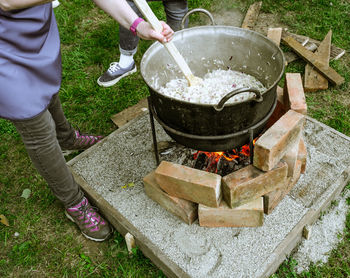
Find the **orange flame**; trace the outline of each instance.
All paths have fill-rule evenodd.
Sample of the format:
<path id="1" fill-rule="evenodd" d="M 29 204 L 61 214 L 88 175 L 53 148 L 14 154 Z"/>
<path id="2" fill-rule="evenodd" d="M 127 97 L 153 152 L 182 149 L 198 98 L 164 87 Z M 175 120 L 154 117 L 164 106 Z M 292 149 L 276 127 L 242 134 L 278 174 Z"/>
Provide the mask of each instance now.
<path id="1" fill-rule="evenodd" d="M 196 160 L 200 154 L 205 154 L 209 162 L 206 169 L 208 171 L 215 166 L 216 168 L 216 165 L 222 156 L 223 157 L 228 161 L 231 161 L 235 159 L 240 158 L 240 154 L 242 156 L 249 157 L 250 155 L 250 149 L 249 144 L 248 144 L 241 146 L 241 150 L 238 155 L 237 152 L 234 148 L 232 151 L 228 152 L 213 152 L 197 151 L 194 155 L 194 159 Z M 254 147 L 256 141 L 258 137 L 253 140 L 253 145 Z M 214 171 L 217 172 L 217 169 Z"/>

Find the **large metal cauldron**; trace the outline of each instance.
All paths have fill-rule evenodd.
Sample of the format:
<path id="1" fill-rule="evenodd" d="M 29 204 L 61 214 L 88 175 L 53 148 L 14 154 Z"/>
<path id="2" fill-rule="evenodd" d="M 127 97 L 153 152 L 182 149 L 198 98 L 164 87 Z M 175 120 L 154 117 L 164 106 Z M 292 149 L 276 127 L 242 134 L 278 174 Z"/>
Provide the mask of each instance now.
<path id="1" fill-rule="evenodd" d="M 276 87 L 284 72 L 284 60 L 282 51 L 270 40 L 257 32 L 229 26 L 201 26 L 187 29 L 177 32 L 172 40 L 185 59 L 195 76 L 203 77 L 207 72 L 217 69 L 232 69 L 252 75 L 261 81 L 267 89 L 262 95 L 257 94 L 251 99 L 244 102 L 229 104 L 223 100 L 220 105 L 222 109 L 216 105 L 201 104 L 185 102 L 164 96 L 157 91 L 173 78 L 183 78 L 183 76 L 167 51 L 160 43 L 156 42 L 145 53 L 141 62 L 141 73 L 150 90 L 151 102 L 157 116 L 160 120 L 172 129 L 190 135 L 213 137 L 242 132 L 259 123 L 271 111 L 276 99 Z M 172 131 L 166 130 L 169 135 L 178 141 Z M 194 147 L 192 142 L 189 146 Z"/>

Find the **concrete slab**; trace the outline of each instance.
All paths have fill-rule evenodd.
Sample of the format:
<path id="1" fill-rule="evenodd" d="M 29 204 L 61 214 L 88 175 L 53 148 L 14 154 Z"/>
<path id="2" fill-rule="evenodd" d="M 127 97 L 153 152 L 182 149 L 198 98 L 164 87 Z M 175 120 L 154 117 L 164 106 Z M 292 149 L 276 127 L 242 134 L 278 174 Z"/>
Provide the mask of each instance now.
<path id="1" fill-rule="evenodd" d="M 110 221 L 124 235 L 127 231 L 134 236 L 139 247 L 168 277 L 267 277 L 274 272 L 300 240 L 303 227 L 316 221 L 319 215 L 341 191 L 350 179 L 350 138 L 308 117 L 304 135 L 308 151 L 308 162 L 306 171 L 290 194 L 286 196 L 273 212 L 265 217 L 263 226 L 256 228 L 208 228 L 200 227 L 197 222 L 189 226 L 159 206 L 145 195 L 142 182 L 143 177 L 156 168 L 152 144 L 151 131 L 148 114 L 144 114 L 111 134 L 104 140 L 68 162 L 76 178 L 83 188 Z M 156 124 L 156 129 L 158 141 L 170 140 L 160 126 Z"/>

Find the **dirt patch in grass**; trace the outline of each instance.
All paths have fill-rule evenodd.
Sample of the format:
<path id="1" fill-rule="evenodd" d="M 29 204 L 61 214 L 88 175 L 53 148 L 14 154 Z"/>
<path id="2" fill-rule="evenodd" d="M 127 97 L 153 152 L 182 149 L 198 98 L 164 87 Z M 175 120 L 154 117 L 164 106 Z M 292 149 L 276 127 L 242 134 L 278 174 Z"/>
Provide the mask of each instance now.
<path id="1" fill-rule="evenodd" d="M 228 10 L 223 10 L 219 12 L 213 12 L 212 14 L 216 25 L 224 25 L 235 26 L 240 27 L 241 25 L 242 19 L 243 21 L 244 16 L 241 10 L 242 9 L 233 9 L 235 10 L 226 11 Z"/>
<path id="2" fill-rule="evenodd" d="M 349 109 L 350 107 L 350 99 L 349 92 L 346 93 L 337 95 L 335 95 L 335 99 L 339 102 L 343 104 L 343 105 L 348 107 Z"/>
<path id="3" fill-rule="evenodd" d="M 216 25 L 241 26 L 241 23 L 244 17 L 244 11 L 246 4 L 241 2 L 229 0 L 223 0 L 219 1 L 209 9 L 208 10 L 213 17 L 215 24 Z M 208 16 L 199 12 L 197 12 L 189 16 L 189 26 L 191 27 L 200 26 L 211 25 L 211 22 Z"/>
<path id="4" fill-rule="evenodd" d="M 226 5 L 220 4 L 222 5 L 215 6 L 214 10 L 210 12 L 213 16 L 216 25 L 222 25 L 235 26 L 240 27 L 245 16 L 247 6 L 246 3 L 236 3 L 234 6 L 233 4 L 227 9 L 227 2 Z M 254 27 L 254 31 L 256 31 L 262 34 L 266 35 L 268 28 L 273 28 L 277 27 L 288 28 L 288 26 L 282 23 L 280 19 L 280 14 L 265 13 L 260 11 L 258 18 Z M 201 24 L 206 25 L 210 25 L 210 20 L 202 15 L 199 20 Z"/>
<path id="5" fill-rule="evenodd" d="M 101 11 L 101 9 L 97 7 L 91 9 L 88 14 L 82 21 L 79 27 L 83 32 L 91 32 L 91 31 L 99 29 L 100 24 L 104 24 L 107 21 L 112 21 L 112 20 L 109 15 Z"/>
<path id="6" fill-rule="evenodd" d="M 266 35 L 268 30 L 268 28 L 276 28 L 278 27 L 287 28 L 289 27 L 285 24 L 281 23 L 280 18 L 281 17 L 277 14 L 266 13 L 260 12 L 259 15 L 258 19 L 255 26 L 254 25 L 254 30 L 262 34 Z"/>

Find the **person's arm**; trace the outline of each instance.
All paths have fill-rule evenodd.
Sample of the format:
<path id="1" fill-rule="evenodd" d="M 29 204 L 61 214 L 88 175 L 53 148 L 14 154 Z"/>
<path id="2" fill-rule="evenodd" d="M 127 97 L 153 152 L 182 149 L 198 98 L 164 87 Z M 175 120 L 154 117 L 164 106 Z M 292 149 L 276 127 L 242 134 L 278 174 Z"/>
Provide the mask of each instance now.
<path id="1" fill-rule="evenodd" d="M 97 5 L 111 16 L 123 26 L 128 29 L 138 17 L 125 0 L 93 0 Z M 158 33 L 152 29 L 152 27 L 146 22 L 140 22 L 136 29 L 138 36 L 144 39 L 154 39 L 163 42 L 170 41 L 173 34 L 173 30 L 169 26 L 162 21 L 163 29 L 162 33 Z M 34 6 L 50 2 L 53 0 L 0 0 L 0 8 L 5 11 L 25 8 Z"/>
<path id="2" fill-rule="evenodd" d="M 102 9 L 111 16 L 117 21 L 124 27 L 128 29 L 138 17 L 136 13 L 132 9 L 125 0 L 94 0 L 95 3 Z M 163 29 L 162 33 L 159 33 L 154 30 L 149 23 L 143 21 L 137 26 L 136 30 L 138 36 L 144 39 L 149 39 L 147 40 L 154 39 L 163 42 L 170 41 L 173 34 L 173 30 L 169 26 L 162 21 Z"/>
<path id="3" fill-rule="evenodd" d="M 8 11 L 13 10 L 26 8 L 38 5 L 43 4 L 50 2 L 52 2 L 52 0 L 0 0 L 0 8 L 5 11 Z"/>

